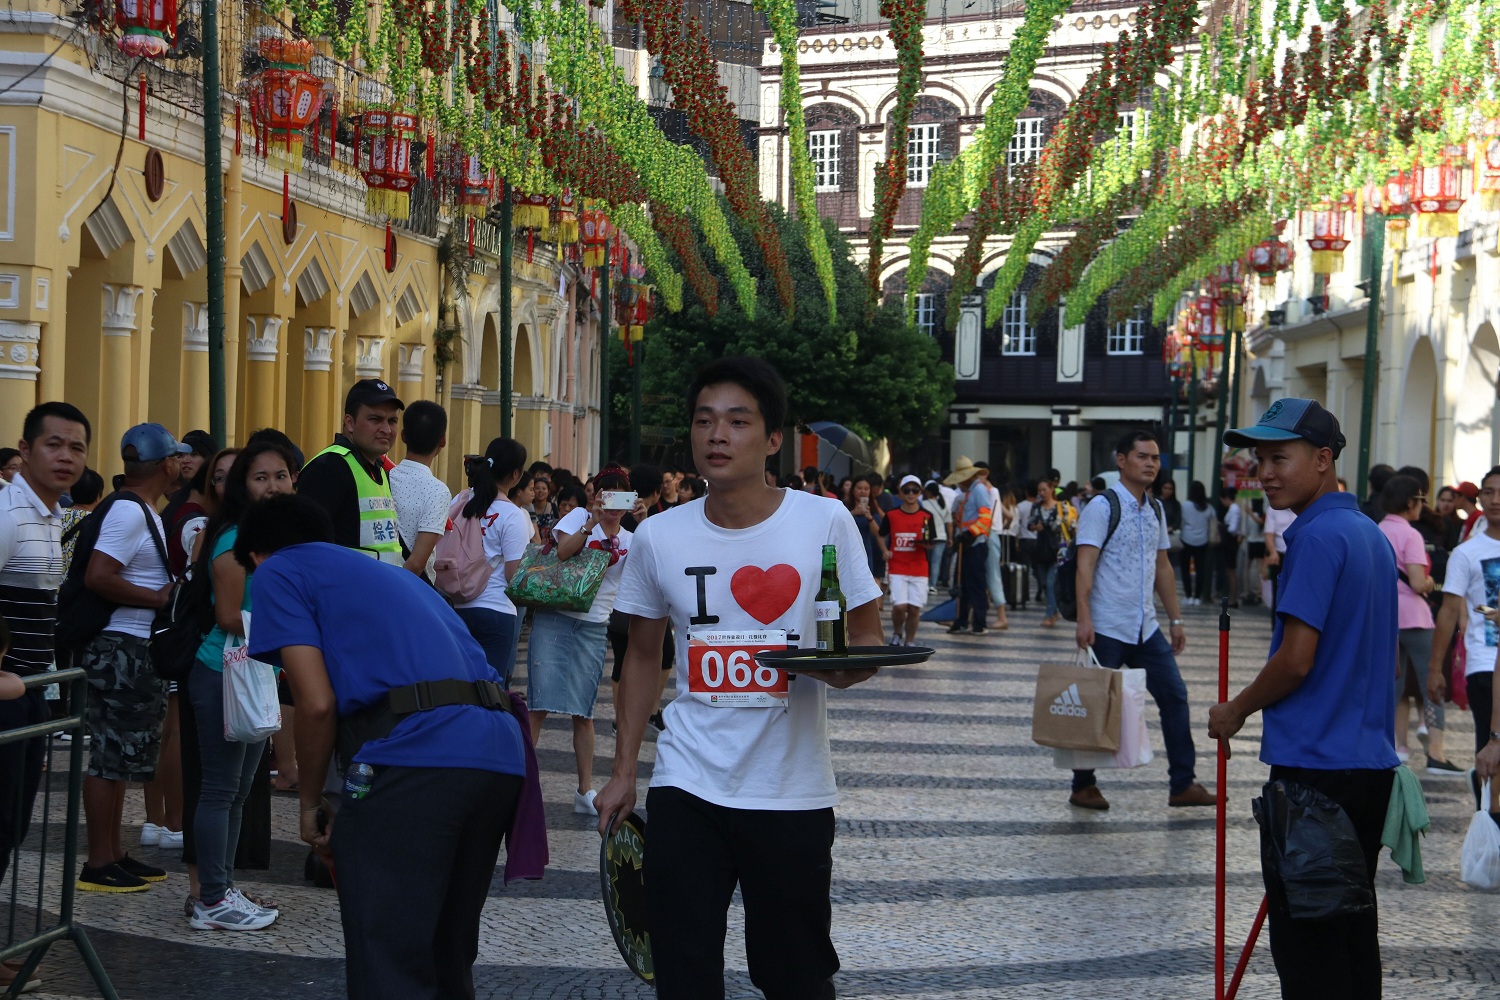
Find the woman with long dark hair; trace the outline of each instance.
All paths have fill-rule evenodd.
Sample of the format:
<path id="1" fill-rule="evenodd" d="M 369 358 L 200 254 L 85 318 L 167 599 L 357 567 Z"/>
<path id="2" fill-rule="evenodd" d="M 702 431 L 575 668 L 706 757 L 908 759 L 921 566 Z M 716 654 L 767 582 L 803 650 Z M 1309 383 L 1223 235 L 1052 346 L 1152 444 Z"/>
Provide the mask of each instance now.
<path id="1" fill-rule="evenodd" d="M 507 497 L 525 475 L 527 449 L 513 438 L 497 437 L 490 442 L 483 455 L 464 461 L 469 485 L 455 500 L 455 505 L 462 503 L 461 517 L 482 519 L 484 554 L 493 568 L 483 592 L 472 601 L 455 606 L 474 638 L 485 650 L 487 660 L 501 676 L 507 688 L 514 668 L 519 632 L 519 618 L 516 606 L 506 594 L 507 581 L 513 576 L 534 532 L 531 515 Z"/>
<path id="2" fill-rule="evenodd" d="M 225 653 L 243 644 L 245 630 L 243 614 L 251 610 L 251 578 L 232 555 L 240 520 L 250 507 L 270 497 L 293 492 L 292 455 L 271 441 L 248 444 L 235 458 L 222 487 L 222 496 L 198 540 L 193 572 L 211 574 L 215 626 L 201 644 L 189 678 L 188 690 L 197 732 L 202 777 L 193 825 L 199 894 L 192 902 L 190 925 L 196 929 L 251 930 L 267 927 L 278 917 L 278 911 L 259 905 L 233 886 L 233 871 L 245 801 L 251 790 L 266 743 L 265 739 L 249 744 L 224 739 L 223 673 Z"/>

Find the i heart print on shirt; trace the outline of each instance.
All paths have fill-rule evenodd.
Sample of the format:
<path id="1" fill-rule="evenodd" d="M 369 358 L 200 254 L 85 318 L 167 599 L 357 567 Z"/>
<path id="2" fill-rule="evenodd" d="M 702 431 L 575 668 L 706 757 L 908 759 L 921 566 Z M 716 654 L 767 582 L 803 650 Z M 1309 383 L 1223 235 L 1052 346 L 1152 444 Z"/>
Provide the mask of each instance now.
<path id="1" fill-rule="evenodd" d="M 775 621 L 793 606 L 801 590 L 800 575 L 795 567 L 787 564 L 776 564 L 767 569 L 754 566 L 743 566 L 732 575 L 730 587 L 732 595 L 741 608 L 762 624 L 768 625 Z"/>

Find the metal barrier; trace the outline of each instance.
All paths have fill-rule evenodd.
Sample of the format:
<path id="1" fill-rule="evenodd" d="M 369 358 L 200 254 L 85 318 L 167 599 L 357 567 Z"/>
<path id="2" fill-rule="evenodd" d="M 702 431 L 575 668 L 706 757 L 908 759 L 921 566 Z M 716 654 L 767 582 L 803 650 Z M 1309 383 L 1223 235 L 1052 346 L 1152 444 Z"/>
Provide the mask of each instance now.
<path id="1" fill-rule="evenodd" d="M 36 740 L 48 740 L 43 757 L 49 767 L 38 790 L 38 818 L 32 829 L 39 841 L 34 869 L 36 886 L 33 920 L 27 921 L 21 913 L 21 831 L 26 818 L 20 807 L 26 781 L 15 780 L 15 822 L 11 831 L 13 848 L 8 858 L 9 903 L 5 942 L 0 948 L 0 961 L 26 958 L 6 996 L 15 998 L 54 942 L 72 940 L 104 1000 L 118 1000 L 118 996 L 83 928 L 75 922 L 74 901 L 83 778 L 84 707 L 88 693 L 84 670 L 75 668 L 23 678 L 27 691 L 57 683 L 67 689 L 70 714 L 64 717 L 0 732 L 0 747 Z M 72 734 L 67 756 L 67 793 L 61 862 L 49 868 L 49 836 L 53 829 L 51 810 L 53 796 L 51 776 L 60 773 L 50 769 L 53 758 L 49 737 L 63 733 Z M 61 875 L 60 900 L 55 918 L 49 914 L 45 903 L 49 877 Z M 26 756 L 18 753 L 10 764 L 24 774 Z M 29 935 L 17 941 L 20 924 L 30 922 Z"/>

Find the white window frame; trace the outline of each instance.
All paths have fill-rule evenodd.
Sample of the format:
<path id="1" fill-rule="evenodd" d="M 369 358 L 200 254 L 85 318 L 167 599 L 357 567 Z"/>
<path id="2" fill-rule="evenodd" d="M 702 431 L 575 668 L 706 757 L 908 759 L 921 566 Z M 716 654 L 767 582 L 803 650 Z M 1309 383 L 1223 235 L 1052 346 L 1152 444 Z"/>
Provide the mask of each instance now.
<path id="1" fill-rule="evenodd" d="M 1039 156 L 1045 142 L 1043 127 L 1046 119 L 1039 117 L 1015 118 L 1014 132 L 1007 150 L 1007 167 L 1012 168 L 1020 164 L 1034 160 Z"/>
<path id="2" fill-rule="evenodd" d="M 942 128 L 941 123 L 923 123 L 909 126 L 907 138 L 907 187 L 925 187 L 928 183 L 937 160 Z"/>
<path id="3" fill-rule="evenodd" d="M 841 132 L 837 129 L 831 130 L 814 130 L 807 133 L 809 159 L 812 163 L 814 172 L 814 191 L 819 192 L 840 191 L 841 175 L 840 165 L 841 147 Z"/>
<path id="4" fill-rule="evenodd" d="M 1142 308 L 1137 307 L 1127 319 L 1109 328 L 1106 341 L 1107 354 L 1111 356 L 1139 356 L 1143 354 L 1147 323 Z"/>
<path id="5" fill-rule="evenodd" d="M 1028 322 L 1027 317 L 1028 308 L 1027 293 L 1023 291 L 1018 291 L 1013 294 L 1003 310 L 1001 320 L 1001 354 L 1007 356 L 1035 356 L 1037 345 L 1037 328 Z"/>
<path id="6" fill-rule="evenodd" d="M 918 293 L 914 296 L 915 310 L 914 308 L 915 324 L 920 331 L 929 337 L 934 335 L 936 314 L 936 293 Z"/>

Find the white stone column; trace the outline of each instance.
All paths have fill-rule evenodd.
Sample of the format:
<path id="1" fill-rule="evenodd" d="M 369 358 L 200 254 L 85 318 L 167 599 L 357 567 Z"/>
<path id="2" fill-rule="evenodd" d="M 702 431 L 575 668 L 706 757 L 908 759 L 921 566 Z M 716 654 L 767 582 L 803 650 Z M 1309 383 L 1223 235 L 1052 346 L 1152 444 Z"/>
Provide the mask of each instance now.
<path id="1" fill-rule="evenodd" d="M 980 376 L 982 353 L 983 297 L 978 295 L 963 296 L 955 338 L 954 357 L 955 379 L 961 381 L 979 380 Z"/>
<path id="2" fill-rule="evenodd" d="M 302 441 L 329 441 L 333 434 L 333 411 L 330 404 L 334 347 L 337 336 L 337 328 L 308 326 L 304 330 L 303 372 L 302 385 L 303 400 L 302 411 L 303 416 Z"/>
<path id="3" fill-rule="evenodd" d="M 423 361 L 426 349 L 426 345 L 419 343 L 404 343 L 398 345 L 398 383 L 416 383 L 420 385 L 423 379 Z"/>
<path id="4" fill-rule="evenodd" d="M 358 378 L 384 378 L 384 353 L 387 337 L 382 335 L 357 337 L 355 372 Z"/>

